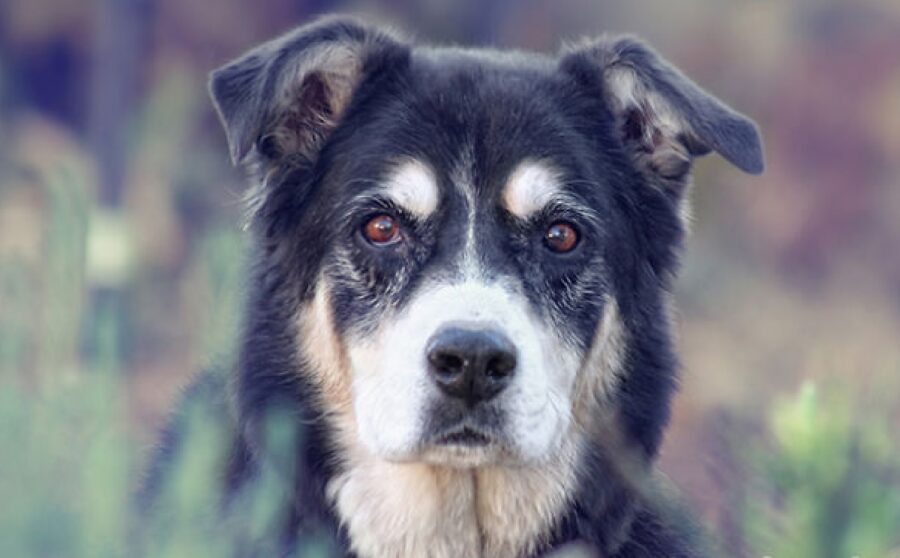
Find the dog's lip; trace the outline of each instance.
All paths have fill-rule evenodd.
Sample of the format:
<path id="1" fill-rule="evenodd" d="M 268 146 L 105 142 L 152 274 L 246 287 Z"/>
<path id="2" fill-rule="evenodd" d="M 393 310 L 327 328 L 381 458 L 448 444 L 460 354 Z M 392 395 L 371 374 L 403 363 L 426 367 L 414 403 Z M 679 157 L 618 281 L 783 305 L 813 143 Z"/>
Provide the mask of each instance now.
<path id="1" fill-rule="evenodd" d="M 435 438 L 435 445 L 455 445 L 471 447 L 479 447 L 488 445 L 493 441 L 492 437 L 482 431 L 467 426 L 456 428 L 440 435 Z"/>

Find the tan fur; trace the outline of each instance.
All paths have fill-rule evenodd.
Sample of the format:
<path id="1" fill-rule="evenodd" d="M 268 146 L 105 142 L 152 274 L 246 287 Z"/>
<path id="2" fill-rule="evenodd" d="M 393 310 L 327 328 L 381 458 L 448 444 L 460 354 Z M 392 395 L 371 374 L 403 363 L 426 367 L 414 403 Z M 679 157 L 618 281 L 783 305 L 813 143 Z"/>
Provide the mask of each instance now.
<path id="1" fill-rule="evenodd" d="M 575 490 L 578 456 L 582 438 L 572 424 L 569 434 L 564 437 L 563 445 L 549 461 L 539 466 L 523 468 L 490 467 L 479 470 L 476 477 L 479 523 L 484 534 L 481 557 L 515 557 L 532 553 L 547 535 L 550 528 L 570 502 Z"/>
<path id="2" fill-rule="evenodd" d="M 357 444 L 348 449 L 350 454 L 347 470 L 328 484 L 328 494 L 350 534 L 354 550 L 362 557 L 396 557 L 451 558 L 455 557 L 512 558 L 531 552 L 547 533 L 574 490 L 577 445 L 571 440 L 551 461 L 539 467 L 488 467 L 473 469 L 456 469 L 420 463 L 392 463 L 377 459 Z"/>
<path id="3" fill-rule="evenodd" d="M 327 492 L 350 536 L 353 550 L 362 558 L 375 557 L 432 557 L 479 556 L 480 534 L 474 513 L 475 491 L 472 475 L 464 470 L 445 469 L 419 463 L 393 463 L 377 459 L 357 444 L 347 449 L 350 454 L 347 470 L 329 483 Z"/>
<path id="4" fill-rule="evenodd" d="M 329 302 L 330 291 L 328 283 L 324 277 L 320 277 L 313 300 L 298 314 L 297 322 L 301 353 L 300 358 L 308 364 L 307 369 L 317 389 L 320 400 L 324 406 L 328 417 L 335 422 L 340 432 L 350 435 L 355 428 L 354 423 L 349 371 L 344 350 L 337 335 Z"/>
<path id="5" fill-rule="evenodd" d="M 416 217 L 425 218 L 436 210 L 439 195 L 437 182 L 433 171 L 425 162 L 415 159 L 409 159 L 399 162 L 385 185 L 385 192 L 393 201 Z"/>
<path id="6" fill-rule="evenodd" d="M 544 207 L 560 189 L 560 181 L 556 171 L 543 162 L 526 160 L 517 166 L 508 179 L 503 191 L 503 204 L 509 212 L 520 218 L 526 219 Z"/>
<path id="7" fill-rule="evenodd" d="M 588 354 L 580 372 L 574 400 L 574 416 L 577 423 L 587 431 L 593 431 L 598 417 L 594 416 L 598 409 L 607 408 L 606 401 L 619 382 L 623 369 L 627 332 L 619 314 L 617 301 L 608 295 L 605 302 L 604 312 Z"/>

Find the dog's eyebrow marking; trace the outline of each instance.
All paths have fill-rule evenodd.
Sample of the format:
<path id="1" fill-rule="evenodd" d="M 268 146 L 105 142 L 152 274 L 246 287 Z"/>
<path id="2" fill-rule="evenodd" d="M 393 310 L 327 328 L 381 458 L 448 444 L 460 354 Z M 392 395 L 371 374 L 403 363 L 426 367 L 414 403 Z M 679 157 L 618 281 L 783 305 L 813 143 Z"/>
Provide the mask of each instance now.
<path id="1" fill-rule="evenodd" d="M 437 207 L 439 195 L 438 187 L 434 173 L 428 165 L 418 159 L 404 159 L 389 176 L 384 185 L 384 193 L 393 201 L 416 217 L 425 218 L 432 214 Z"/>
<path id="2" fill-rule="evenodd" d="M 519 218 L 526 219 L 546 206 L 562 188 L 559 173 L 546 163 L 532 160 L 526 160 L 518 165 L 510 175 L 504 188 L 502 196 L 503 204 L 508 211 Z"/>

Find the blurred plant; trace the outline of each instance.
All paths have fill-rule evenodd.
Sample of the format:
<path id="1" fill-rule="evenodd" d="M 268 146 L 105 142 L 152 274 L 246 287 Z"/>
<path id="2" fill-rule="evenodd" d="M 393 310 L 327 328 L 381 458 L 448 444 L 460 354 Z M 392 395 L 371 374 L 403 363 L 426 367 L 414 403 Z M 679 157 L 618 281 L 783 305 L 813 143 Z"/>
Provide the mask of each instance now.
<path id="1" fill-rule="evenodd" d="M 0 324 L 0 439 L 4 445 L 0 458 L 0 545 L 1 556 L 120 556 L 121 536 L 127 516 L 124 512 L 130 489 L 131 452 L 122 412 L 125 401 L 118 379 L 117 337 L 118 323 L 99 308 L 94 317 L 96 347 L 91 362 L 80 362 L 81 328 L 84 316 L 84 272 L 87 206 L 82 176 L 63 163 L 43 175 L 49 223 L 46 232 L 44 265 L 36 285 L 31 284 L 33 272 L 14 257 L 4 256 L 0 271 L 4 312 Z M 34 361 L 30 367 L 26 348 L 34 352 Z M 21 373 L 29 368 L 35 371 L 34 378 Z"/>
<path id="2" fill-rule="evenodd" d="M 825 391 L 813 383 L 806 383 L 794 398 L 775 405 L 770 414 L 771 447 L 758 448 L 749 459 L 759 466 L 760 477 L 747 493 L 746 531 L 751 546 L 759 556 L 802 558 L 848 558 L 853 556 L 878 558 L 897 555 L 900 546 L 900 456 L 886 416 L 881 408 L 862 408 L 852 400 L 852 390 L 832 386 Z"/>
<path id="3" fill-rule="evenodd" d="M 288 519 L 284 514 L 290 512 L 291 482 L 297 445 L 302 434 L 292 414 L 276 409 L 263 419 L 263 446 L 271 459 L 263 462 L 251 480 L 242 485 L 237 493 L 226 500 L 221 499 L 226 478 L 223 464 L 228 463 L 229 423 L 227 405 L 222 395 L 223 377 L 207 376 L 188 392 L 173 423 L 176 442 L 169 457 L 154 473 L 163 473 L 144 512 L 137 516 L 132 550 L 149 557 L 202 557 L 283 556 L 283 526 Z M 297 557 L 324 558 L 334 555 L 327 540 L 315 534 L 300 541 Z"/>
<path id="4" fill-rule="evenodd" d="M 97 558 L 142 555 L 157 557 L 205 557 L 242 556 L 250 546 L 275 553 L 273 527 L 281 524 L 280 511 L 287 493 L 274 471 L 265 467 L 221 517 L 217 512 L 226 443 L 224 405 L 189 400 L 180 419 L 184 451 L 174 455 L 171 469 L 160 489 L 160 502 L 149 515 L 138 514 L 135 495 L 145 464 L 129 423 L 129 395 L 123 350 L 123 316 L 115 299 L 88 296 L 89 287 L 128 286 L 134 275 L 128 268 L 133 248 L 122 214 L 114 210 L 93 211 L 84 166 L 68 164 L 65 155 L 34 170 L 33 179 L 46 220 L 40 243 L 42 258 L 32 261 L 12 251 L 0 251 L 0 534 L 0 556 L 28 558 Z M 235 227 L 219 226 L 204 231 L 190 274 L 191 295 L 211 299 L 198 324 L 203 351 L 222 355 L 225 369 L 232 356 L 237 320 L 237 286 L 243 251 Z M 273 416 L 267 424 L 267 438 L 273 448 L 294 448 L 297 433 L 285 416 Z M 327 547 L 315 538 L 303 547 L 303 556 L 328 556 Z"/>

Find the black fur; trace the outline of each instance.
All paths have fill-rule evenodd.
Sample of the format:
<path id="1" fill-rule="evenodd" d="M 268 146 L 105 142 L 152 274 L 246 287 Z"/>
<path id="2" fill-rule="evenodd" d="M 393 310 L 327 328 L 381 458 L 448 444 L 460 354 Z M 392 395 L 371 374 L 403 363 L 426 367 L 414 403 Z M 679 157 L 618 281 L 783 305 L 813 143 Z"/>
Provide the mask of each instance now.
<path id="1" fill-rule="evenodd" d="M 675 385 L 676 360 L 665 310 L 685 229 L 679 215 L 689 162 L 675 175 L 645 166 L 638 151 L 654 148 L 632 143 L 653 122 L 640 109 L 620 115 L 608 97 L 605 72 L 613 65 L 627 64 L 645 87 L 668 101 L 690 127 L 677 141 L 692 156 L 715 150 L 746 172 L 762 171 L 761 147 L 755 125 L 701 90 L 639 41 L 602 39 L 555 58 L 534 54 L 415 48 L 382 31 L 342 17 L 309 25 L 255 50 L 212 74 L 210 89 L 225 126 L 234 160 L 247 163 L 260 187 L 254 194 L 251 228 L 253 258 L 238 362 L 230 389 L 233 405 L 225 404 L 225 382 L 205 380 L 188 399 L 209 399 L 229 429 L 232 445 L 222 476 L 226 502 L 272 458 L 261 431 L 271 409 L 286 410 L 303 429 L 296 456 L 282 472 L 293 497 L 280 543 L 287 554 L 306 533 L 328 536 L 342 555 L 350 545 L 323 493 L 326 483 L 342 465 L 298 355 L 295 313 L 312 295 L 317 277 L 324 271 L 334 286 L 331 302 L 340 333 L 364 331 L 383 306 L 401 307 L 422 277 L 454 274 L 462 231 L 452 218 L 464 201 L 448 183 L 455 168 L 466 161 L 482 212 L 478 240 L 487 273 L 521 276 L 528 300 L 586 352 L 604 311 L 601 293 L 610 293 L 618 303 L 628 336 L 623 376 L 610 404 L 616 418 L 618 445 L 590 448 L 579 468 L 579 486 L 572 505 L 540 547 L 543 552 L 577 541 L 607 557 L 696 556 L 701 552 L 692 535 L 657 498 L 649 480 Z M 506 176 L 524 158 L 551 160 L 562 172 L 575 206 L 552 209 L 524 223 L 494 208 Z M 391 162 L 401 156 L 415 156 L 435 167 L 443 195 L 436 216 L 422 223 L 371 194 Z M 413 238 L 393 255 L 375 254 L 357 232 L 368 215 L 385 210 L 397 213 Z M 555 255 L 539 247 L 542 228 L 560 217 L 575 224 L 585 239 L 569 254 Z M 338 77 L 315 66 L 317 48 L 350 44 L 357 64 Z M 167 434 L 144 498 L 151 502 L 170 459 L 179 447 L 177 420 Z M 362 283 L 343 276 L 336 262 L 351 266 L 369 279 Z M 287 85 L 280 74 L 287 68 L 304 67 L 306 72 Z M 348 82 L 353 89 L 349 98 L 337 99 Z M 295 99 L 291 108 L 277 104 L 280 98 Z"/>

